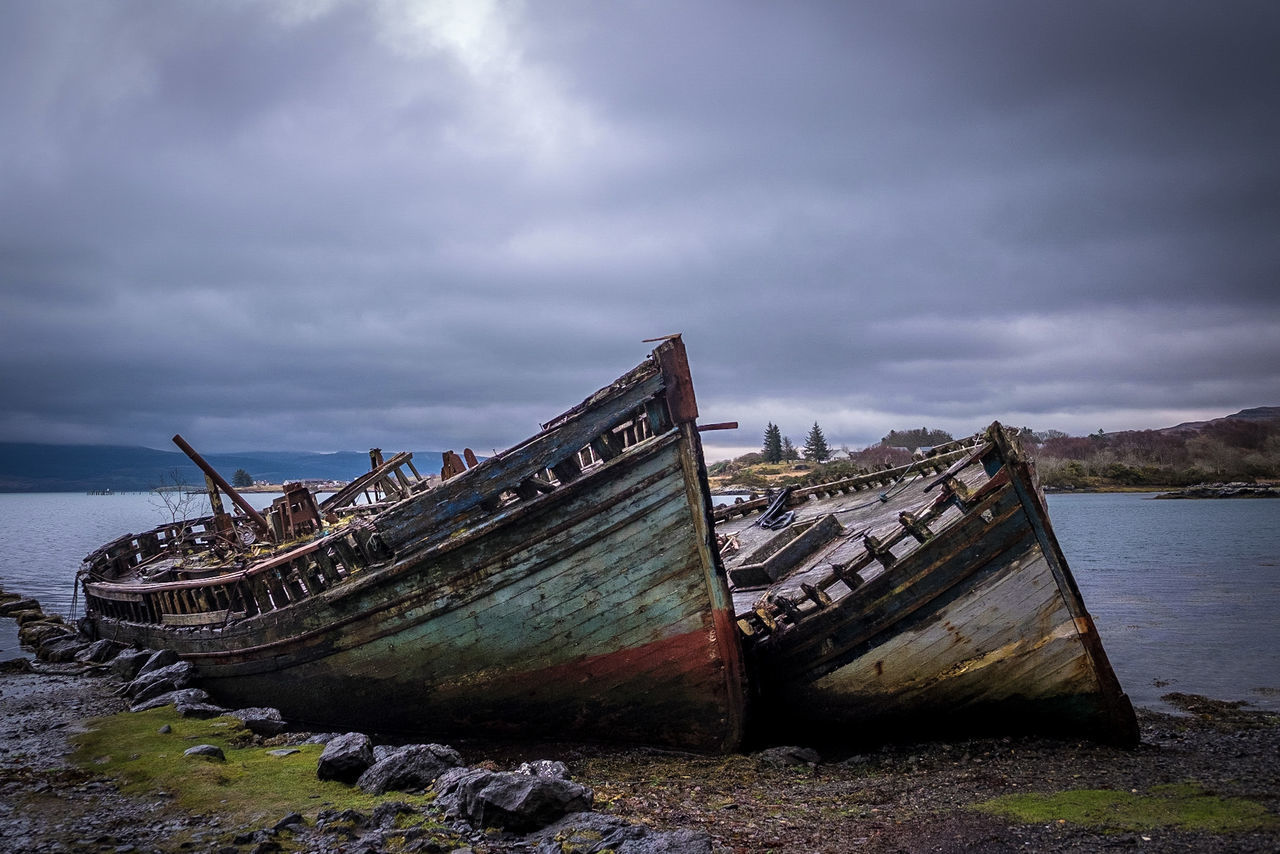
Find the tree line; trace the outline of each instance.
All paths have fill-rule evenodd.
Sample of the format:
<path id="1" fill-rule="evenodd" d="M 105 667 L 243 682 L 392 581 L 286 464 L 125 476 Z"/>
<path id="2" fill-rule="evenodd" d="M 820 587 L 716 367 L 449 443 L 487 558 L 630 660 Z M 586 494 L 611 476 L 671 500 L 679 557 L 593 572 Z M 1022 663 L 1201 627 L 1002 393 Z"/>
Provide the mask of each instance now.
<path id="1" fill-rule="evenodd" d="M 1081 438 L 1060 432 L 1032 433 L 1030 444 L 1043 485 L 1050 487 L 1084 489 L 1101 486 L 1147 487 L 1186 486 L 1209 482 L 1253 482 L 1280 478 L 1280 419 L 1264 420 L 1224 419 L 1194 429 L 1099 432 Z"/>
<path id="2" fill-rule="evenodd" d="M 779 427 L 771 422 L 766 426 L 762 455 L 762 462 L 773 463 L 799 460 L 801 456 L 805 459 L 823 463 L 832 457 L 832 452 L 818 423 L 815 422 L 807 437 L 802 450 L 797 450 L 793 445 L 790 438 L 782 435 Z"/>
<path id="3" fill-rule="evenodd" d="M 1086 436 L 1073 436 L 1058 430 L 1035 431 L 1026 426 L 1017 430 L 1020 442 L 1033 454 L 1043 486 L 1050 488 L 1083 489 L 1116 487 L 1139 488 L 1179 487 L 1199 483 L 1280 479 L 1280 418 L 1231 418 L 1191 427 L 1106 433 L 1101 430 Z M 869 469 L 908 463 L 916 450 L 950 442 L 955 438 L 945 430 L 926 428 L 889 431 L 878 444 L 859 450 L 833 450 L 816 420 L 799 449 L 772 421 L 767 424 L 761 450 L 712 467 L 714 473 L 732 473 L 738 479 L 754 477 L 746 468 L 758 463 L 807 462 L 831 467 Z"/>

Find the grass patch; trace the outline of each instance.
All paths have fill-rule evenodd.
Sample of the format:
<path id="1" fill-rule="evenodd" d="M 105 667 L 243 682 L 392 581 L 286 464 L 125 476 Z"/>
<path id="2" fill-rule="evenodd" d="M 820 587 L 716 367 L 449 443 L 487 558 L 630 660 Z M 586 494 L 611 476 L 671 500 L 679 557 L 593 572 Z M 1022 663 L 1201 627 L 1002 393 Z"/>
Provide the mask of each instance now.
<path id="1" fill-rule="evenodd" d="M 418 809 L 431 802 L 432 796 L 393 792 L 383 796 L 370 795 L 353 786 L 318 779 L 315 772 L 322 745 L 301 745 L 289 756 L 272 756 L 270 748 L 254 745 L 251 734 L 235 718 L 223 717 L 206 720 L 183 718 L 170 706 L 137 713 L 126 712 L 88 721 L 88 731 L 75 737 L 74 762 L 81 767 L 114 778 L 126 794 L 143 795 L 161 790 L 172 795 L 180 808 L 195 813 L 215 813 L 246 825 L 276 820 L 296 810 L 313 822 L 319 809 L 354 809 L 368 813 L 382 801 L 402 801 Z M 226 762 L 183 756 L 186 748 L 205 743 L 217 745 L 225 752 Z M 160 732 L 168 724 L 171 732 Z"/>
<path id="2" fill-rule="evenodd" d="M 1280 825 L 1280 820 L 1259 803 L 1241 798 L 1224 797 L 1207 792 L 1194 782 L 1156 786 L 1147 794 L 1104 789 L 1080 789 L 1045 794 L 1033 793 L 1006 795 L 975 804 L 970 808 L 1028 824 L 1063 821 L 1109 831 L 1140 831 L 1163 827 L 1219 833 L 1268 829 Z"/>

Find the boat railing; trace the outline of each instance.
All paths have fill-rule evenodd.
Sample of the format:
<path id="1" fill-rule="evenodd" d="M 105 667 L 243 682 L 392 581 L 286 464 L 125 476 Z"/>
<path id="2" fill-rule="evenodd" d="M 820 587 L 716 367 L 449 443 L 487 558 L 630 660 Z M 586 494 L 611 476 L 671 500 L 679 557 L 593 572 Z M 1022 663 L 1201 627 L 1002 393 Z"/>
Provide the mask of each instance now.
<path id="1" fill-rule="evenodd" d="M 183 550 L 201 550 L 213 546 L 218 538 L 213 515 L 199 518 L 167 523 L 139 534 L 127 534 L 102 546 L 84 559 L 84 566 L 91 578 L 104 579 L 123 577 L 142 564 L 167 553 L 177 553 Z"/>
<path id="2" fill-rule="evenodd" d="M 677 423 L 669 407 L 667 377 L 652 358 L 617 382 L 545 425 L 543 431 L 526 441 L 458 473 L 433 489 L 395 489 L 402 478 L 397 466 L 409 464 L 405 454 L 391 458 L 341 493 L 319 505 L 324 515 L 344 504 L 342 512 L 376 512 L 376 521 L 348 526 L 349 535 L 321 537 L 312 544 L 254 563 L 246 569 L 199 579 L 143 583 L 113 583 L 113 579 L 125 580 L 144 559 L 137 538 L 123 538 L 90 557 L 85 591 L 88 607 L 122 619 L 174 625 L 210 625 L 219 620 L 270 612 L 321 592 L 370 564 L 453 540 L 460 531 L 472 530 L 488 516 L 513 510 L 562 489 L 633 450 L 672 433 Z M 375 484 L 390 501 L 376 505 L 357 505 L 345 503 Z"/>
<path id="3" fill-rule="evenodd" d="M 937 533 L 933 526 L 949 508 L 958 508 L 963 513 L 1005 482 L 1005 478 L 991 478 L 979 489 L 971 489 L 958 475 L 965 469 L 978 463 L 985 464 L 988 457 L 997 452 L 995 444 L 985 440 L 956 447 L 928 458 L 926 467 L 921 462 L 873 473 L 874 485 L 892 483 L 896 478 L 881 480 L 883 476 L 896 473 L 900 478 L 913 469 L 938 476 L 925 489 L 926 493 L 940 486 L 938 493 L 920 507 L 901 511 L 892 530 L 875 533 L 868 530 L 860 533 L 862 550 L 847 560 L 830 562 L 830 570 L 813 584 L 801 583 L 798 593 L 789 596 L 772 589 L 757 601 L 751 611 L 738 620 L 739 630 L 748 637 L 759 638 L 776 631 L 781 623 L 793 624 L 828 607 L 840 596 L 838 584 L 853 594 L 863 583 L 862 571 L 877 563 L 886 571 L 891 570 L 904 556 L 899 546 L 908 542 L 914 548 L 929 542 Z M 832 490 L 838 481 L 810 489 L 825 489 L 827 494 L 850 489 Z M 801 502 L 818 493 L 810 492 L 796 501 Z"/>
<path id="4" fill-rule="evenodd" d="M 398 504 L 380 517 L 378 524 L 387 542 L 397 553 L 428 548 L 499 513 L 514 512 L 544 496 L 550 497 L 633 449 L 671 432 L 675 424 L 668 407 L 666 384 L 655 363 L 650 361 L 620 381 L 588 398 L 584 403 L 547 423 L 542 431 L 521 443 L 447 477 L 439 487 Z"/>
<path id="5" fill-rule="evenodd" d="M 354 480 L 319 504 L 320 513 L 325 513 L 352 506 L 361 506 L 354 503 L 363 496 L 367 505 L 380 504 L 390 501 L 397 501 L 430 488 L 429 481 L 421 476 L 412 462 L 412 452 L 400 452 L 385 462 L 381 461 L 381 452 L 376 450 L 370 453 L 376 455 L 377 462 L 369 471 Z M 409 468 L 409 474 L 405 473 L 404 468 Z"/>
<path id="6" fill-rule="evenodd" d="M 87 608 L 105 616 L 133 622 L 180 626 L 208 626 L 278 610 L 329 589 L 389 555 L 368 523 L 354 522 L 334 532 L 240 569 L 205 578 L 140 585 L 105 581 L 89 582 L 84 585 Z"/>
<path id="7" fill-rule="evenodd" d="M 890 486 L 906 476 L 914 474 L 922 476 L 932 473 L 941 473 L 953 462 L 972 452 L 976 445 L 981 444 L 980 440 L 971 439 L 952 443 L 921 459 L 910 463 L 824 482 L 814 485 L 795 487 L 786 500 L 787 507 L 794 507 L 812 499 L 876 489 Z M 766 494 L 760 497 L 716 507 L 713 511 L 713 518 L 719 522 L 767 509 L 774 497 Z"/>

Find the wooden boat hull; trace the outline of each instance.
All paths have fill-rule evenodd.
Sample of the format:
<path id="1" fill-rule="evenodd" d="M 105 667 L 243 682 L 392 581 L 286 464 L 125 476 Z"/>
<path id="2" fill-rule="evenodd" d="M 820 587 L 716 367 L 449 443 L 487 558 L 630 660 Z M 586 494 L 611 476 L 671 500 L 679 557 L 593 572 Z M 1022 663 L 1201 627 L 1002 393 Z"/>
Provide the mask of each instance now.
<path id="1" fill-rule="evenodd" d="M 701 750 L 732 750 L 741 740 L 744 715 L 744 672 L 728 589 L 711 545 L 705 477 L 696 426 L 681 421 L 550 491 L 494 510 L 474 498 L 482 471 L 406 502 L 402 512 L 387 513 L 370 523 L 394 558 L 354 573 L 337 585 L 282 607 L 215 626 L 170 626 L 91 613 L 101 637 L 169 650 L 196 664 L 203 684 L 223 703 L 277 706 L 289 720 L 317 727 L 459 735 L 586 738 L 660 743 Z M 446 507 L 455 524 L 417 531 L 412 522 Z"/>
<path id="2" fill-rule="evenodd" d="M 482 463 L 445 454 L 446 482 L 430 490 L 402 473 L 411 455 L 371 453 L 371 472 L 317 507 L 304 489 L 253 520 L 258 532 L 275 538 L 265 551 L 241 549 L 242 519 L 199 520 L 118 538 L 85 559 L 86 616 L 100 638 L 173 651 L 196 665 L 203 682 L 224 703 L 277 706 L 290 720 L 312 726 L 439 735 L 493 735 L 624 740 L 717 751 L 735 750 L 753 724 L 755 741 L 788 738 L 884 740 L 907 727 L 913 737 L 941 736 L 964 726 L 1084 733 L 1124 743 L 1136 738 L 1136 724 L 1055 539 L 1032 467 L 998 424 L 981 441 L 901 473 L 861 476 L 734 508 L 712 511 L 683 343 L 664 341 L 644 364 L 543 427 L 542 433 Z M 797 515 L 764 529 L 754 514 L 788 507 Z M 381 498 L 359 510 L 347 505 L 370 488 Z"/>
<path id="3" fill-rule="evenodd" d="M 814 606 L 752 646 L 757 725 L 765 731 L 801 729 L 834 740 L 878 740 L 897 737 L 924 738 L 978 731 L 1031 731 L 1084 735 L 1120 743 L 1136 742 L 1137 730 L 1132 708 L 1121 689 L 1053 534 L 1032 470 L 997 427 L 983 463 L 971 477 L 976 488 L 962 513 L 954 510 L 925 543 L 896 547 L 900 555 L 878 564 L 872 578 L 821 607 Z M 914 511 L 929 502 L 924 480 L 894 499 Z"/>

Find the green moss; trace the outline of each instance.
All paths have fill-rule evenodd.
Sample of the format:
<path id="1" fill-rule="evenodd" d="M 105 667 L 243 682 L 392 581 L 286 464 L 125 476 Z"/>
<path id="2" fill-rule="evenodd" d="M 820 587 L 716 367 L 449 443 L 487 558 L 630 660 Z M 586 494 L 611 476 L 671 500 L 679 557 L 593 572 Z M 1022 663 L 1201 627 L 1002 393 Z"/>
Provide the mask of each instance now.
<path id="1" fill-rule="evenodd" d="M 971 808 L 1026 823 L 1064 821 L 1110 831 L 1139 831 L 1162 827 L 1213 832 L 1250 831 L 1277 827 L 1280 821 L 1260 804 L 1243 798 L 1224 797 L 1207 792 L 1194 782 L 1154 786 L 1148 794 L 1102 789 L 1071 790 L 1046 794 L 1030 793 L 1003 796 L 976 804 Z"/>
<path id="2" fill-rule="evenodd" d="M 271 755 L 272 748 L 255 746 L 251 735 L 237 719 L 226 717 L 203 720 L 183 718 L 171 706 L 138 713 L 124 713 L 88 721 L 88 730 L 74 738 L 76 749 L 73 759 L 79 766 L 117 780 L 125 793 L 146 794 L 160 789 L 171 794 L 180 808 L 195 813 L 214 813 L 246 825 L 300 812 L 312 823 L 320 809 L 352 809 L 369 812 L 382 801 L 397 799 L 419 809 L 432 801 L 432 796 L 396 792 L 383 796 L 369 795 L 350 785 L 317 779 L 316 768 L 322 745 L 301 745 L 290 755 Z M 205 743 L 217 745 L 224 750 L 226 762 L 183 755 L 186 748 Z M 167 724 L 171 732 L 160 732 Z"/>

